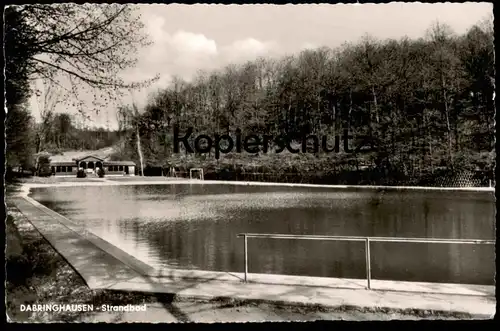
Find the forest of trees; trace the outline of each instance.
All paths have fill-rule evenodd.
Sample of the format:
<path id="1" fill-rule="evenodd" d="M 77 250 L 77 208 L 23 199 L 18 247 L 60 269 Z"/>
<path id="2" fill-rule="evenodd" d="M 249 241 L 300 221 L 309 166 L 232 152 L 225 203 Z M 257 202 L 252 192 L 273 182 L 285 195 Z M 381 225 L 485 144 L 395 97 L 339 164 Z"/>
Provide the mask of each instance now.
<path id="1" fill-rule="evenodd" d="M 139 164 L 141 156 L 145 167 L 202 167 L 213 170 L 246 168 L 250 171 L 277 172 L 296 172 L 305 175 L 312 172 L 335 173 L 346 165 L 354 170 L 362 168 L 375 169 L 387 177 L 396 176 L 417 182 L 441 169 L 453 171 L 468 170 L 493 171 L 495 158 L 494 51 L 492 22 L 485 21 L 474 26 L 465 35 L 455 35 L 448 26 L 437 23 L 430 27 L 425 38 L 380 41 L 368 36 L 354 44 L 346 44 L 337 49 L 325 48 L 304 51 L 297 55 L 278 59 L 260 59 L 241 65 L 232 65 L 218 71 L 200 74 L 190 83 L 176 78 L 169 87 L 156 94 L 141 112 L 134 105 L 119 109 L 121 130 L 128 132 L 128 140 L 115 157 L 131 159 Z M 366 136 L 375 145 L 372 151 L 364 153 L 295 154 L 237 155 L 229 153 L 216 160 L 212 151 L 207 155 L 173 154 L 172 133 L 174 124 L 184 130 L 192 126 L 197 134 L 233 134 L 238 127 L 245 134 L 283 134 L 298 139 L 305 134 L 327 135 L 332 137 L 346 127 L 355 140 Z"/>
<path id="2" fill-rule="evenodd" d="M 51 113 L 40 122 L 35 122 L 27 111 L 20 114 L 25 114 L 24 123 L 18 123 L 19 127 L 27 123 L 26 131 L 22 132 L 16 132 L 15 136 L 21 143 L 17 152 L 9 160 L 8 166 L 19 166 L 27 170 L 34 170 L 36 155 L 42 152 L 48 153 L 53 155 L 75 150 L 87 150 L 92 151 L 108 147 L 112 147 L 120 141 L 120 135 L 118 131 L 112 131 L 101 127 L 95 128 L 82 126 L 78 124 L 74 117 L 66 113 Z"/>
<path id="3" fill-rule="evenodd" d="M 51 116 L 42 123 L 36 123 L 33 131 L 36 132 L 34 142 L 35 153 L 46 151 L 50 153 L 55 154 L 69 150 L 96 150 L 112 146 L 119 141 L 119 135 L 117 131 L 113 131 L 103 128 L 79 128 L 74 122 L 69 114 L 63 113 L 58 113 Z"/>
<path id="4" fill-rule="evenodd" d="M 331 183 L 343 182 L 335 178 L 339 173 L 367 171 L 383 179 L 368 182 L 389 184 L 398 183 L 419 183 L 441 171 L 481 170 L 492 173 L 495 165 L 494 45 L 492 20 L 487 20 L 472 27 L 463 35 L 457 35 L 445 25 L 437 23 L 430 27 L 426 36 L 420 39 L 378 40 L 368 36 L 359 41 L 333 49 L 325 47 L 278 59 L 264 58 L 242 64 L 233 64 L 214 72 L 202 72 L 189 82 L 178 79 L 149 99 L 146 106 L 140 110 L 136 105 L 122 106 L 117 110 L 120 128 L 116 133 L 78 128 L 67 115 L 54 112 L 57 103 L 74 100 L 73 106 L 84 116 L 103 108 L 110 109 L 112 100 L 119 100 L 124 92 L 147 86 L 158 77 L 141 82 L 124 82 L 118 73 L 135 65 L 138 48 L 149 46 L 140 17 L 131 6 L 113 5 L 33 5 L 7 7 L 5 12 L 6 96 L 6 166 L 30 167 L 35 152 L 71 149 L 95 149 L 112 144 L 117 148 L 114 158 L 136 161 L 140 169 L 155 167 L 204 168 L 207 173 L 250 172 L 274 173 L 284 178 L 291 173 L 301 177 L 329 177 Z M 356 146 L 361 138 L 370 142 L 372 150 L 354 153 L 300 153 L 262 154 L 234 153 L 222 154 L 220 159 L 215 158 L 213 150 L 206 154 L 173 153 L 173 126 L 185 130 L 194 127 L 193 139 L 199 134 L 233 134 L 239 128 L 243 135 L 287 135 L 299 145 L 302 137 L 309 134 L 333 138 L 347 128 Z M 34 123 L 33 109 L 29 109 L 28 100 L 35 93 L 38 99 L 41 123 Z M 80 96 L 86 93 L 95 96 L 94 102 L 86 107 Z M 32 90 L 33 80 L 43 80 L 43 91 Z"/>
<path id="5" fill-rule="evenodd" d="M 68 115 L 56 112 L 56 106 L 63 104 L 78 111 L 81 116 L 88 118 L 90 113 L 106 109 L 123 95 L 124 91 L 146 86 L 159 77 L 143 81 L 125 82 L 119 74 L 124 70 L 134 66 L 137 60 L 137 50 L 150 44 L 140 16 L 133 6 L 114 4 L 83 4 L 64 3 L 51 5 L 39 4 L 5 6 L 4 17 L 5 85 L 6 107 L 5 134 L 6 168 L 20 167 L 30 169 L 34 164 L 34 154 L 41 151 L 56 152 L 68 149 L 95 149 L 115 143 L 116 133 L 103 130 L 77 127 Z M 31 109 L 29 98 L 36 95 L 39 110 Z M 44 86 L 40 91 L 35 85 L 35 81 L 42 81 Z M 36 112 L 40 114 L 41 122 L 35 122 Z M 90 97 L 92 102 L 83 99 Z"/>

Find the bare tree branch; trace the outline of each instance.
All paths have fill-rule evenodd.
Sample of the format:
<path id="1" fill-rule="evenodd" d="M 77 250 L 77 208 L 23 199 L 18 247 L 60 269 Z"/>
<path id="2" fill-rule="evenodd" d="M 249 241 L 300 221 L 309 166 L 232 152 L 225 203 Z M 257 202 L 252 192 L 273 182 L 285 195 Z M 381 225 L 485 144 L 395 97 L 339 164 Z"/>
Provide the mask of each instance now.
<path id="1" fill-rule="evenodd" d="M 79 88 L 71 89 L 73 96 L 82 99 L 82 95 L 94 95 L 94 104 L 116 100 L 127 90 L 145 88 L 160 77 L 156 76 L 144 81 L 125 82 L 121 75 L 126 69 L 133 68 L 137 62 L 137 53 L 140 48 L 149 46 L 150 42 L 143 30 L 144 26 L 138 14 L 131 6 L 115 4 L 88 4 L 80 5 L 67 3 L 50 5 L 36 4 L 12 7 L 22 19 L 16 28 L 16 38 L 12 38 L 11 53 L 5 56 L 11 57 L 11 67 L 22 66 L 29 79 L 45 78 L 63 87 L 68 80 Z M 13 52 L 19 53 L 19 49 L 26 56 L 20 61 Z"/>

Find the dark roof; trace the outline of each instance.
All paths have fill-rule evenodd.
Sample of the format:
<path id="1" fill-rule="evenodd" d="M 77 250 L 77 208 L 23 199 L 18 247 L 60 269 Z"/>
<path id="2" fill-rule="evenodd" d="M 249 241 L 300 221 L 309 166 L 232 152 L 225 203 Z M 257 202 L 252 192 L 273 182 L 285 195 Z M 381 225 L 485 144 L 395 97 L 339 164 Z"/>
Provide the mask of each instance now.
<path id="1" fill-rule="evenodd" d="M 103 164 L 104 166 L 113 165 L 126 165 L 135 166 L 136 164 L 132 161 L 104 161 Z"/>
<path id="2" fill-rule="evenodd" d="M 76 166 L 76 162 L 62 161 L 57 161 L 55 162 L 50 162 L 50 165 L 53 166 Z"/>
<path id="3" fill-rule="evenodd" d="M 51 156 L 51 154 L 45 151 L 41 151 L 43 152 L 35 153 L 34 156 Z"/>
<path id="4" fill-rule="evenodd" d="M 78 161 L 82 161 L 88 158 L 93 158 L 97 159 L 101 161 L 104 161 L 104 159 L 100 157 L 98 157 L 94 155 L 88 155 L 80 158 L 76 158 L 73 160 Z"/>

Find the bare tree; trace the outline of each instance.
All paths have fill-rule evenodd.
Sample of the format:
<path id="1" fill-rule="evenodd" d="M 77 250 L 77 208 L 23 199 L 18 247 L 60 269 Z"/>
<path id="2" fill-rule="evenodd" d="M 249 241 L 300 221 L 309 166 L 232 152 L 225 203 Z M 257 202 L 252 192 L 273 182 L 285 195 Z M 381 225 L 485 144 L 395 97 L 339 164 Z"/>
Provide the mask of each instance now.
<path id="1" fill-rule="evenodd" d="M 141 176 L 144 176 L 144 162 L 142 150 L 141 146 L 140 127 L 140 116 L 138 108 L 136 103 L 134 101 L 133 106 L 134 115 L 136 120 L 135 122 L 135 126 L 137 145 L 137 149 L 140 161 L 141 167 Z"/>
<path id="2" fill-rule="evenodd" d="M 52 5 L 36 4 L 13 7 L 23 20 L 17 25 L 18 34 L 12 49 L 21 49 L 28 55 L 25 64 L 28 77 L 32 79 L 43 78 L 51 81 L 69 96 L 79 101 L 74 104 L 81 112 L 85 111 L 82 96 L 95 96 L 92 105 L 96 110 L 123 95 L 124 90 L 145 87 L 155 79 L 138 82 L 125 82 L 120 75 L 123 71 L 134 66 L 137 62 L 136 55 L 139 48 L 148 46 L 150 43 L 143 31 L 143 25 L 138 14 L 129 5 L 107 4 L 87 4 L 81 5 L 65 3 Z"/>
<path id="3" fill-rule="evenodd" d="M 428 31 L 428 37 L 431 43 L 433 53 L 431 58 L 435 67 L 435 81 L 436 91 L 439 91 L 441 107 L 441 112 L 444 118 L 446 126 L 447 147 L 448 163 L 453 164 L 453 145 L 452 141 L 454 132 L 453 127 L 453 120 L 452 116 L 454 95 L 457 94 L 459 79 L 459 71 L 458 67 L 460 63 L 457 55 L 454 51 L 453 37 L 453 32 L 448 25 L 435 22 Z"/>
<path id="4" fill-rule="evenodd" d="M 141 175 L 144 176 L 144 159 L 141 144 L 141 131 L 143 124 L 143 120 L 139 111 L 139 109 L 135 101 L 133 101 L 131 106 L 122 105 L 118 110 L 117 114 L 119 125 L 121 131 L 129 132 L 133 132 L 135 136 L 137 153 L 139 157 L 141 169 Z"/>
<path id="5" fill-rule="evenodd" d="M 55 110 L 58 104 L 62 101 L 61 97 L 62 93 L 52 81 L 45 79 L 46 80 L 41 80 L 42 86 L 35 91 L 36 99 L 41 122 L 36 131 L 37 139 L 36 152 L 38 153 L 44 149 L 48 134 L 50 130 Z"/>

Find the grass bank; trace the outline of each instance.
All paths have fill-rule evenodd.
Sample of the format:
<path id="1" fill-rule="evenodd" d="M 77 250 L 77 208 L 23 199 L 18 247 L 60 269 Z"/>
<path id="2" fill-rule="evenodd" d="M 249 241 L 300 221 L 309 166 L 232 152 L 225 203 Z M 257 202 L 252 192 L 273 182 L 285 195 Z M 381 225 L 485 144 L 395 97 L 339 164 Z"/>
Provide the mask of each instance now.
<path id="1" fill-rule="evenodd" d="M 73 304 L 77 303 L 90 304 L 99 304 L 99 302 L 122 301 L 128 301 L 126 295 L 120 294 L 115 298 L 110 297 L 110 294 L 102 291 L 93 291 L 88 288 L 82 279 L 50 245 L 38 232 L 25 217 L 14 208 L 8 205 L 8 213 L 6 223 L 7 244 L 6 253 L 6 312 L 9 320 L 15 322 L 29 322 L 72 321 L 80 317 L 83 313 L 63 312 L 31 312 L 21 311 L 21 305 L 40 304 Z"/>

